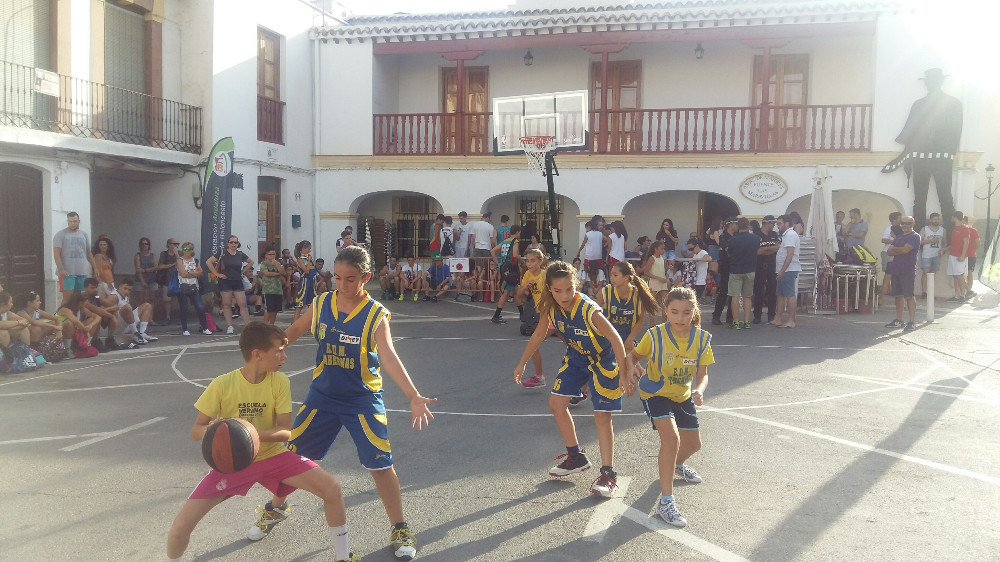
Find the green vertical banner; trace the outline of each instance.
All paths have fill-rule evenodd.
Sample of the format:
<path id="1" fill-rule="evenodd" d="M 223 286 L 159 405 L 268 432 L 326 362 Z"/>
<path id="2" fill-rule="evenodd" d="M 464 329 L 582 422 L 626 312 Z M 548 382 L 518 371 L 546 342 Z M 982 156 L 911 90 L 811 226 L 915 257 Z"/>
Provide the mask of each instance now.
<path id="1" fill-rule="evenodd" d="M 234 160 L 234 143 L 230 136 L 217 141 L 210 153 L 203 183 L 204 188 L 202 214 L 202 232 L 200 250 L 200 260 L 202 264 L 212 255 L 220 254 L 226 247 L 226 241 L 232 230 L 232 192 L 236 178 L 233 164 Z"/>

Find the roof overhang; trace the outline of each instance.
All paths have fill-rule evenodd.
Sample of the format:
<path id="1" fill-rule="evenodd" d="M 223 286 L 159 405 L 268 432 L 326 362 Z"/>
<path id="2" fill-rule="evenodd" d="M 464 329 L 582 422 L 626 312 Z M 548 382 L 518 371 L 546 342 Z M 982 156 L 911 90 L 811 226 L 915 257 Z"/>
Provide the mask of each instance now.
<path id="1" fill-rule="evenodd" d="M 808 0 L 760 0 L 755 2 L 726 0 L 694 0 L 696 1 L 592 8 L 458 13 L 418 15 L 364 16 L 348 18 L 348 24 L 314 29 L 315 39 L 337 43 L 372 42 L 375 54 L 453 51 L 615 43 L 674 41 L 789 39 L 820 36 L 870 34 L 874 32 L 874 23 L 881 14 L 909 10 L 898 2 L 812 1 Z"/>

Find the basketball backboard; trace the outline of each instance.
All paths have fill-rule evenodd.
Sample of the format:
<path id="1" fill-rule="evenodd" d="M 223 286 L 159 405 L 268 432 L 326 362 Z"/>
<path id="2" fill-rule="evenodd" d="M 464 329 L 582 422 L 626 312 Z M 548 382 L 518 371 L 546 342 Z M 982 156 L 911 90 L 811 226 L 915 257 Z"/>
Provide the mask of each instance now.
<path id="1" fill-rule="evenodd" d="M 590 126 L 588 114 L 588 92 L 585 90 L 571 91 L 519 96 L 499 97 L 493 99 L 493 125 L 494 139 L 493 146 L 495 155 L 519 154 L 523 152 L 520 139 L 529 136 L 551 136 L 555 138 L 556 150 L 569 150 L 584 149 L 589 146 Z"/>

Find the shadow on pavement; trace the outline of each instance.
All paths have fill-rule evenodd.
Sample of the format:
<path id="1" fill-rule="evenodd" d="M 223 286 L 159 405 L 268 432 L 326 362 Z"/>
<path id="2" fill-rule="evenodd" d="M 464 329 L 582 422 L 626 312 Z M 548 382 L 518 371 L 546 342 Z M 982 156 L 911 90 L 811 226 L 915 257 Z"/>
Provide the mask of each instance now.
<path id="1" fill-rule="evenodd" d="M 798 559 L 804 551 L 866 494 L 900 461 L 896 458 L 872 451 L 862 455 L 832 478 L 784 518 L 775 528 L 753 551 L 752 560 L 787 561 Z M 931 427 L 947 409 L 955 403 L 959 392 L 954 396 L 925 393 L 896 430 L 874 446 L 879 449 L 905 454 Z M 962 377 L 956 377 L 939 380 L 935 384 L 955 384 L 961 391 L 970 386 Z M 965 377 L 972 380 L 978 373 Z"/>

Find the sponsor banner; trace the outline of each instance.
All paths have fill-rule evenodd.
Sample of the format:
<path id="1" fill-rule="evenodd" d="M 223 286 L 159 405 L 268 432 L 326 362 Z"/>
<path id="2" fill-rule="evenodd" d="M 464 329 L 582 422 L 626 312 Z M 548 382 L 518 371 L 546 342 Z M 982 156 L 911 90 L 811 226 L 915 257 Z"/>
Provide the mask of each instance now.
<path id="1" fill-rule="evenodd" d="M 234 144 L 231 137 L 226 137 L 216 143 L 209 155 L 203 183 L 202 230 L 201 235 L 200 254 L 201 264 L 213 255 L 220 254 L 226 247 L 226 240 L 232 230 L 232 190 L 236 175 L 234 169 Z"/>

